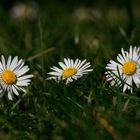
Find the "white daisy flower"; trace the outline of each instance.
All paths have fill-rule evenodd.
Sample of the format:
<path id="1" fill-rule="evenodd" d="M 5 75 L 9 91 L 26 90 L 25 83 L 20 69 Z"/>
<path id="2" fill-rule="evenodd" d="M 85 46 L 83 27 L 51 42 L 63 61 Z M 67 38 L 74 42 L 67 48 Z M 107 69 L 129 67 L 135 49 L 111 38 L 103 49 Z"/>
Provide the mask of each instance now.
<path id="1" fill-rule="evenodd" d="M 61 68 L 61 69 L 54 66 L 50 68 L 54 71 L 52 72 L 47 73 L 52 76 L 46 79 L 54 79 L 59 82 L 62 78 L 62 80 L 66 80 L 66 84 L 71 83 L 69 82 L 73 82 L 73 80 L 76 80 L 81 77 L 85 74 L 89 74 L 87 73 L 91 71 L 94 69 L 89 69 L 90 65 L 91 66 L 89 62 L 86 62 L 86 60 L 80 61 L 82 60 L 76 59 L 75 61 L 71 59 L 67 58 L 69 59 L 64 58 L 64 64 L 63 62 L 59 62 L 59 64 Z"/>
<path id="2" fill-rule="evenodd" d="M 125 49 L 121 49 L 121 53 L 123 54 L 118 54 L 117 59 L 118 62 L 111 60 L 109 64 L 107 64 L 106 69 L 109 70 L 105 73 L 106 75 L 107 81 L 110 81 L 112 86 L 123 86 L 123 92 L 127 91 L 125 90 L 130 90 L 132 94 L 132 87 L 134 83 L 137 87 L 140 87 L 140 52 L 140 48 L 134 47 L 133 49 L 131 45 L 129 51 L 129 52 L 123 50 Z"/>
<path id="3" fill-rule="evenodd" d="M 1 56 L 0 67 L 0 83 L 2 88 L 4 92 L 8 92 L 8 96 L 9 100 L 12 100 L 13 98 L 13 93 L 18 96 L 19 94 L 18 90 L 19 91 L 23 91 L 23 92 L 27 91 L 23 88 L 29 85 L 31 80 L 30 78 L 34 77 L 32 76 L 34 75 L 24 75 L 25 73 L 29 71 L 29 70 L 28 66 L 24 66 L 24 63 L 22 59 L 18 60 L 18 58 L 19 57 L 15 56 L 12 61 L 12 57 L 10 55 L 7 61 L 7 64 L 4 57 L 5 56 Z M 5 93 L 1 92 L 1 96 Z"/>
<path id="4" fill-rule="evenodd" d="M 39 9 L 38 6 L 38 4 L 34 2 L 30 2 L 32 3 L 18 3 L 13 6 L 10 11 L 10 14 L 13 19 L 21 20 L 28 19 L 33 19 L 37 18 Z"/>

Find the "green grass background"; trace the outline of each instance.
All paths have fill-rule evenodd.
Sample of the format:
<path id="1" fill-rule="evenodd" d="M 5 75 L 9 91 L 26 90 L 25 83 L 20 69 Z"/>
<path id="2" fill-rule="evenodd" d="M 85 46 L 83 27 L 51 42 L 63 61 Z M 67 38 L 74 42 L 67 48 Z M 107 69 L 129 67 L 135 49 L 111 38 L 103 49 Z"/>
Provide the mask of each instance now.
<path id="1" fill-rule="evenodd" d="M 140 17 L 138 3 L 131 3 L 131 1 L 117 5 L 110 5 L 104 1 L 99 2 L 95 4 L 90 4 L 74 2 L 64 2 L 52 1 L 40 6 L 39 15 L 37 19 L 33 20 L 16 21 L 10 18 L 8 12 L 4 10 L 2 6 L 0 12 L 0 53 L 7 57 L 10 55 L 14 56 L 17 55 L 21 58 L 25 59 L 30 68 L 30 73 L 33 73 L 34 75 L 31 85 L 28 89 L 26 94 L 20 94 L 20 97 L 15 97 L 14 101 L 10 101 L 7 99 L 7 95 L 0 99 L 0 140 L 114 140 L 140 140 L 140 89 L 134 89 L 134 93 L 122 93 L 121 89 L 113 87 L 110 87 L 108 83 L 106 83 L 104 74 L 106 65 L 111 58 L 115 60 L 116 55 L 120 52 L 121 48 L 128 50 L 130 45 L 134 45 L 138 46 L 140 43 Z M 63 57 L 75 59 L 78 58 L 90 61 L 94 70 L 87 75 L 76 81 L 66 86 L 63 82 L 58 84 L 53 81 L 46 81 L 47 74 L 50 70 L 49 68 L 54 65 L 58 66 L 58 62 L 63 61 Z M 47 50 L 53 47 L 53 50 L 44 54 L 42 53 Z M 29 59 L 38 54 L 43 54 L 34 59 Z"/>

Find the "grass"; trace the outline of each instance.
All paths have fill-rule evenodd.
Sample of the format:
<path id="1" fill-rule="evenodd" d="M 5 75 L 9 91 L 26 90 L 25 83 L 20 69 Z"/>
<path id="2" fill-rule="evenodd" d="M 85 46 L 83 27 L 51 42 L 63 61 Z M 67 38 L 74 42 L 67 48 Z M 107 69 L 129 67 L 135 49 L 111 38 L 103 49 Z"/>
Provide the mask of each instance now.
<path id="1" fill-rule="evenodd" d="M 17 55 L 21 58 L 25 59 L 26 64 L 28 64 L 34 76 L 32 83 L 25 94 L 19 94 L 22 96 L 14 98 L 14 101 L 9 101 L 6 96 L 0 99 L 0 139 L 3 140 L 37 140 L 35 139 L 44 140 L 94 140 L 92 139 L 98 140 L 102 139 L 107 140 L 124 140 L 136 140 L 140 139 L 140 128 L 139 124 L 140 120 L 140 100 L 139 89 L 135 89 L 133 94 L 129 93 L 122 93 L 121 89 L 109 86 L 109 85 L 104 78 L 105 67 L 109 60 L 114 58 L 119 53 L 121 48 L 129 49 L 129 45 L 139 45 L 140 41 L 139 38 L 140 34 L 139 29 L 139 18 L 136 18 L 134 22 L 133 28 L 129 29 L 130 22 L 132 22 L 126 12 L 125 8 L 120 9 L 114 8 L 107 9 L 102 10 L 101 7 L 90 7 L 78 6 L 67 8 L 68 5 L 59 3 L 55 4 L 48 4 L 47 7 L 40 9 L 40 17 L 33 21 L 27 20 L 18 22 L 9 18 L 7 13 L 2 10 L 0 12 L 1 17 L 0 30 L 0 53 L 8 57 L 10 55 L 14 56 Z M 66 86 L 63 82 L 58 84 L 53 81 L 46 81 L 47 75 L 52 65 L 57 65 L 59 61 L 62 61 L 64 57 L 86 59 L 91 62 L 94 71 L 74 82 Z"/>

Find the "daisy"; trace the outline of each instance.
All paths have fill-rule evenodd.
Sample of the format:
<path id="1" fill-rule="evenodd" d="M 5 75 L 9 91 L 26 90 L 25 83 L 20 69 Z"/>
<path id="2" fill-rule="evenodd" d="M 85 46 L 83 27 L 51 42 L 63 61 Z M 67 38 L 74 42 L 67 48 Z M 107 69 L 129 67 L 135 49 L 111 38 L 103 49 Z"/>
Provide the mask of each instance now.
<path id="1" fill-rule="evenodd" d="M 27 19 L 33 19 L 37 18 L 39 9 L 38 6 L 38 4 L 34 2 L 30 2 L 32 3 L 18 3 L 13 6 L 10 11 L 10 14 L 13 19 L 22 20 L 20 21 Z"/>
<path id="2" fill-rule="evenodd" d="M 26 90 L 23 88 L 29 85 L 31 80 L 30 78 L 34 76 L 32 75 L 24 75 L 25 73 L 29 71 L 29 70 L 28 66 L 24 66 L 24 63 L 22 59 L 18 60 L 18 58 L 19 57 L 15 56 L 12 61 L 12 57 L 10 55 L 7 61 L 7 64 L 4 57 L 5 56 L 1 56 L 0 67 L 0 81 L 1 87 L 3 90 L 3 91 L 8 93 L 8 97 L 10 101 L 11 100 L 13 99 L 13 94 L 17 95 L 17 96 L 19 95 L 19 91 L 21 91 L 25 92 Z M 5 93 L 1 92 L 1 96 Z"/>
<path id="3" fill-rule="evenodd" d="M 140 48 L 134 47 L 133 49 L 131 45 L 129 51 L 130 52 L 124 51 L 123 47 L 121 50 L 121 54 L 118 54 L 117 59 L 118 62 L 111 60 L 109 64 L 107 64 L 106 69 L 109 70 L 105 73 L 106 75 L 107 81 L 110 81 L 112 86 L 123 86 L 123 92 L 127 91 L 125 90 L 130 90 L 132 94 L 132 87 L 134 83 L 137 87 L 140 87 L 140 52 Z"/>
<path id="4" fill-rule="evenodd" d="M 64 58 L 64 64 L 63 62 L 59 62 L 59 64 L 61 68 L 61 69 L 54 66 L 50 68 L 54 71 L 47 73 L 52 76 L 46 79 L 54 79 L 59 82 L 61 80 L 66 80 L 66 84 L 71 83 L 69 82 L 73 82 L 73 80 L 76 80 L 81 77 L 85 74 L 89 74 L 87 73 L 91 71 L 94 69 L 89 69 L 90 65 L 91 66 L 89 62 L 86 62 L 86 60 L 80 61 L 82 60 L 76 59 L 75 61 L 71 59 L 67 58 L 69 59 Z"/>

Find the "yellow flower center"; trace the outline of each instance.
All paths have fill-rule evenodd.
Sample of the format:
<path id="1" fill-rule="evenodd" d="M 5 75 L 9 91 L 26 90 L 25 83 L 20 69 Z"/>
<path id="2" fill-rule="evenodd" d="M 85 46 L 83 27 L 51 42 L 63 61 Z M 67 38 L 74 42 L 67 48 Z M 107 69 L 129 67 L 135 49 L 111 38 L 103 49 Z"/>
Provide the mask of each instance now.
<path id="1" fill-rule="evenodd" d="M 77 69 L 73 68 L 69 68 L 63 71 L 63 76 L 64 78 L 68 78 L 76 74 L 77 73 Z"/>
<path id="2" fill-rule="evenodd" d="M 134 75 L 132 74 L 136 73 L 137 66 L 135 62 L 130 61 L 125 63 L 124 64 L 122 67 L 122 72 L 127 75 Z"/>
<path id="3" fill-rule="evenodd" d="M 9 70 L 4 70 L 6 71 L 3 71 L 1 76 L 3 81 L 7 84 L 10 85 L 15 84 L 17 79 L 16 74 Z"/>

